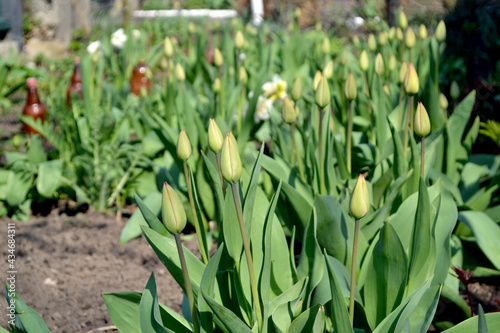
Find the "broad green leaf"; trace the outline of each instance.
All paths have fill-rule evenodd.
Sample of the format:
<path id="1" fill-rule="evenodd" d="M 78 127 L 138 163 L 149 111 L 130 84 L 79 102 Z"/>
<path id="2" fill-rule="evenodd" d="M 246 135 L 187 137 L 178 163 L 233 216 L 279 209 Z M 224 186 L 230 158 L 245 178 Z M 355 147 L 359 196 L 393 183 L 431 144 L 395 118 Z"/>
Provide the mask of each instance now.
<path id="1" fill-rule="evenodd" d="M 7 302 L 6 311 L 8 320 L 15 320 L 15 328 L 13 328 L 13 332 L 28 333 L 50 333 L 50 332 L 42 318 L 37 312 L 25 304 L 19 296 L 14 292 L 16 291 L 11 291 L 10 286 L 8 282 L 6 282 L 5 294 Z M 14 307 L 14 314 L 15 318 L 10 317 L 10 307 Z"/>
<path id="2" fill-rule="evenodd" d="M 217 271 L 222 254 L 224 250 L 224 244 L 222 243 L 217 250 L 210 260 L 206 267 L 204 272 L 202 278 L 200 285 L 201 290 L 205 291 L 208 295 L 215 299 L 220 301 L 220 295 L 218 295 L 219 290 L 216 278 Z M 213 326 L 212 321 L 215 320 L 217 324 L 221 324 L 216 316 L 215 319 L 209 306 L 203 297 L 198 297 L 198 310 L 200 314 L 200 325 L 203 332 L 213 332 Z"/>
<path id="3" fill-rule="evenodd" d="M 481 305 L 482 304 L 478 304 L 478 333 L 488 333 L 489 331 L 485 316 L 484 311 Z"/>
<path id="4" fill-rule="evenodd" d="M 29 161 L 34 164 L 39 164 L 45 162 L 47 159 L 45 152 L 42 145 L 42 141 L 40 137 L 40 135 L 32 135 L 31 138 L 29 146 L 26 152 L 26 156 Z"/>
<path id="5" fill-rule="evenodd" d="M 140 236 L 141 232 L 140 225 L 147 225 L 142 213 L 140 210 L 136 210 L 127 222 L 121 233 L 119 243 L 124 244 L 131 240 Z M 153 192 L 146 197 L 143 202 L 149 209 L 153 215 L 159 216 L 161 212 L 161 202 L 162 194 L 159 192 Z"/>
<path id="6" fill-rule="evenodd" d="M 37 191 L 43 196 L 47 198 L 52 198 L 55 192 L 61 184 L 60 178 L 62 174 L 63 164 L 62 160 L 58 159 L 58 160 L 47 161 L 39 164 L 38 169 L 38 176 L 36 182 Z"/>
<path id="7" fill-rule="evenodd" d="M 219 319 L 224 326 L 225 327 L 221 327 L 225 332 L 234 333 L 252 333 L 252 330 L 239 318 L 229 309 L 220 304 L 212 298 L 203 290 L 201 290 L 201 294 L 214 313 Z"/>
<path id="8" fill-rule="evenodd" d="M 239 261 L 243 248 L 243 243 L 233 196 L 232 193 L 232 189 L 226 193 L 224 202 L 224 206 L 223 223 L 222 228 L 224 239 L 228 253 L 235 261 Z"/>
<path id="9" fill-rule="evenodd" d="M 154 273 L 152 273 L 144 291 L 141 297 L 141 300 L 139 304 L 140 321 L 141 331 L 144 332 L 158 332 L 162 333 L 173 332 L 170 330 L 165 328 L 162 321 L 159 307 L 158 303 Z"/>
<path id="10" fill-rule="evenodd" d="M 300 314 L 291 324 L 287 332 L 288 333 L 300 333 L 305 332 L 318 333 L 322 333 L 324 328 L 323 311 L 319 304 L 310 308 L 309 308 Z"/>
<path id="11" fill-rule="evenodd" d="M 8 177 L 6 187 L 6 201 L 9 206 L 17 206 L 22 204 L 26 199 L 29 190 L 32 186 L 34 177 L 33 175 L 27 172 L 18 172 L 10 171 Z"/>
<path id="12" fill-rule="evenodd" d="M 469 333 L 480 333 L 478 329 L 479 329 L 479 316 L 475 316 L 443 332 L 444 333 L 461 333 L 465 332 Z M 487 326 L 494 329 L 500 327 L 500 313 L 489 313 L 484 316 Z"/>
<path id="13" fill-rule="evenodd" d="M 135 199 L 138 206 L 143 216 L 143 217 L 151 229 L 155 230 L 155 231 L 164 236 L 166 236 L 168 233 L 167 229 L 164 226 L 162 222 L 158 219 L 157 215 L 154 214 L 144 202 L 136 193 L 135 195 Z"/>

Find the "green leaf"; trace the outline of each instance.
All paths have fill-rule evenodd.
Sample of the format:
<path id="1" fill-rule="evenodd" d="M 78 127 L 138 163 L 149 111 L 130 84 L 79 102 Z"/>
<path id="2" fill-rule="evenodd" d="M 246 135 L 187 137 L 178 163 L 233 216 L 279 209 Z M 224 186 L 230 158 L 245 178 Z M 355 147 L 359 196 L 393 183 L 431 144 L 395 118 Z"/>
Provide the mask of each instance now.
<path id="1" fill-rule="evenodd" d="M 208 263 L 203 274 L 200 286 L 201 290 L 205 291 L 209 296 L 215 299 L 220 300 L 219 290 L 216 278 L 217 271 L 224 249 L 224 244 L 222 243 L 217 250 Z M 214 320 L 220 327 L 222 324 L 217 317 L 214 318 L 209 306 L 203 297 L 198 297 L 198 310 L 200 314 L 200 321 L 201 329 L 205 332 L 213 332 L 213 326 L 212 321 Z"/>
<path id="2" fill-rule="evenodd" d="M 140 324 L 142 332 L 158 332 L 162 333 L 173 332 L 170 330 L 165 328 L 162 321 L 159 307 L 158 303 L 154 273 L 152 273 L 149 279 L 141 298 L 139 306 L 140 316 Z"/>
<path id="3" fill-rule="evenodd" d="M 45 152 L 42 145 L 42 141 L 40 137 L 40 135 L 35 135 L 31 136 L 31 141 L 28 148 L 26 152 L 26 156 L 29 161 L 34 164 L 39 164 L 45 162 L 47 159 Z"/>
<path id="4" fill-rule="evenodd" d="M 157 215 L 154 214 L 144 202 L 136 193 L 135 195 L 135 199 L 138 206 L 141 212 L 143 217 L 149 226 L 151 228 L 160 234 L 164 236 L 166 236 L 168 233 L 167 229 L 164 226 L 162 222 L 158 219 Z"/>
<path id="5" fill-rule="evenodd" d="M 243 243 L 241 233 L 239 226 L 236 209 L 234 201 L 232 194 L 228 191 L 226 194 L 224 202 L 224 211 L 222 225 L 222 229 L 227 251 L 234 261 L 239 261 L 243 248 Z"/>
<path id="6" fill-rule="evenodd" d="M 141 232 L 140 225 L 147 225 L 145 218 L 144 219 L 143 214 L 140 210 L 136 210 L 127 222 L 121 233 L 119 243 L 124 244 L 131 240 L 140 236 Z M 154 215 L 159 216 L 161 212 L 161 204 L 162 194 L 159 192 L 153 192 L 146 197 L 143 202 L 149 209 L 153 216 Z"/>
<path id="7" fill-rule="evenodd" d="M 500 226 L 491 220 L 487 215 L 482 212 L 472 211 L 466 211 L 458 213 L 458 219 L 472 230 L 476 238 L 477 243 L 480 248 L 497 270 L 500 270 L 500 242 L 498 241 L 500 238 Z"/>
<path id="8" fill-rule="evenodd" d="M 321 306 L 318 304 L 308 309 L 300 314 L 291 324 L 287 332 L 288 333 L 300 333 L 304 332 L 319 333 L 323 333 L 324 323 L 323 316 Z"/>
<path id="9" fill-rule="evenodd" d="M 36 182 L 37 191 L 43 196 L 47 198 L 51 198 L 54 196 L 54 192 L 58 189 L 61 184 L 61 180 L 60 180 L 62 173 L 63 161 L 59 159 L 57 160 L 47 161 L 39 164 L 38 169 L 38 176 Z"/>
<path id="10" fill-rule="evenodd" d="M 5 294 L 8 306 L 7 307 L 7 316 L 8 320 L 15 320 L 15 328 L 13 328 L 13 332 L 26 333 L 51 333 L 40 315 L 34 310 L 26 305 L 18 295 L 14 291 L 10 289 L 10 286 L 8 282 L 6 282 Z M 16 318 L 11 317 L 11 307 L 15 308 L 13 316 Z"/>
<path id="11" fill-rule="evenodd" d="M 481 305 L 482 304 L 478 304 L 478 333 L 488 333 L 488 327 L 485 316 L 484 311 Z"/>
<path id="12" fill-rule="evenodd" d="M 27 172 L 18 172 L 10 171 L 8 177 L 6 187 L 6 198 L 8 206 L 17 206 L 22 204 L 26 199 L 27 194 L 33 183 L 34 176 Z"/>
<path id="13" fill-rule="evenodd" d="M 239 318 L 229 309 L 225 307 L 217 302 L 211 297 L 202 289 L 201 293 L 203 297 L 206 301 L 214 313 L 219 319 L 224 326 L 222 328 L 225 332 L 236 333 L 252 333 L 252 330 Z"/>
<path id="14" fill-rule="evenodd" d="M 479 316 L 475 316 L 443 332 L 444 333 L 461 333 L 465 332 L 470 333 L 481 333 L 478 329 L 479 325 Z M 496 328 L 500 327 L 500 313 L 487 313 L 484 317 L 486 323 L 489 328 Z"/>

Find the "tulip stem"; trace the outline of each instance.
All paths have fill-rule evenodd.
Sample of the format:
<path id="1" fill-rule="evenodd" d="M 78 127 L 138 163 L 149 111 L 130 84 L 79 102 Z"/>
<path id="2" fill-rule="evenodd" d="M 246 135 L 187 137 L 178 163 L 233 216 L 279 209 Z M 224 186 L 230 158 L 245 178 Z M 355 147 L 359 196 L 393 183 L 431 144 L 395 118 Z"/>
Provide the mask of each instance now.
<path id="1" fill-rule="evenodd" d="M 359 219 L 355 219 L 355 227 L 353 244 L 352 261 L 351 269 L 350 300 L 349 312 L 351 325 L 353 325 L 354 315 L 355 281 L 356 275 L 357 253 L 358 238 L 359 228 Z"/>
<path id="2" fill-rule="evenodd" d="M 226 190 L 224 184 L 224 179 L 221 170 L 221 162 L 220 153 L 216 153 L 216 157 L 217 161 L 219 176 L 220 176 L 221 186 L 223 194 L 224 198 L 226 194 Z"/>
<path id="3" fill-rule="evenodd" d="M 403 141 L 404 147 L 404 152 L 406 157 L 407 146 L 408 148 L 409 129 L 410 131 L 409 127 L 410 121 L 412 125 L 411 130 L 412 132 L 413 130 L 413 120 L 409 119 L 412 118 L 413 108 L 413 96 L 412 95 L 408 96 L 408 103 L 406 117 L 404 135 L 404 143 Z"/>
<path id="4" fill-rule="evenodd" d="M 402 106 L 403 88 L 403 84 L 401 84 L 400 85 L 399 103 L 399 120 L 398 122 L 399 126 L 399 130 L 402 130 L 403 126 L 402 120 L 403 104 Z"/>
<path id="5" fill-rule="evenodd" d="M 239 134 L 241 131 L 242 121 L 243 103 L 245 95 L 245 88 L 246 87 L 242 86 L 241 92 L 237 102 L 237 133 Z"/>
<path id="6" fill-rule="evenodd" d="M 320 194 L 322 195 L 326 195 L 326 188 L 324 180 L 324 175 L 323 154 L 324 150 L 323 152 L 322 126 L 324 114 L 324 110 L 323 108 L 319 108 L 319 160 L 319 180 Z"/>
<path id="7" fill-rule="evenodd" d="M 302 165 L 300 154 L 297 148 L 295 136 L 295 130 L 296 128 L 295 123 L 292 123 L 291 126 L 292 146 L 292 167 L 294 164 L 294 152 L 296 153 L 297 159 L 300 176 L 302 181 L 305 182 L 305 177 Z"/>
<path id="8" fill-rule="evenodd" d="M 197 312 L 195 306 L 193 294 L 186 263 L 182 247 L 181 239 L 178 233 L 174 235 L 176 243 L 182 270 L 185 285 L 185 289 L 191 311 L 192 321 L 195 333 L 200 333 Z"/>
<path id="9" fill-rule="evenodd" d="M 410 132 L 413 133 L 414 133 L 414 115 L 413 102 L 414 98 L 412 94 L 410 97 L 409 95 L 409 101 L 410 119 Z"/>
<path id="10" fill-rule="evenodd" d="M 259 332 L 262 330 L 263 324 L 262 314 L 257 287 L 254 270 L 250 247 L 243 218 L 242 210 L 241 207 L 237 192 L 236 183 L 231 183 L 231 187 L 238 218 L 241 233 L 247 262 L 250 279 L 251 289 L 253 297 L 253 303 L 254 303 L 257 320 L 259 327 Z"/>
<path id="11" fill-rule="evenodd" d="M 423 180 L 424 178 L 424 164 L 425 148 L 425 137 L 422 137 L 421 140 L 421 176 Z"/>
<path id="12" fill-rule="evenodd" d="M 370 100 L 370 91 L 367 78 L 366 72 L 363 72 L 364 78 L 365 91 L 366 95 L 368 98 L 368 111 L 370 118 L 370 129 L 372 133 L 374 132 L 373 117 L 373 115 Z M 375 135 L 371 136 L 373 137 L 374 145 L 375 143 Z M 350 170 L 348 170 L 349 172 L 350 174 Z"/>
<path id="13" fill-rule="evenodd" d="M 351 172 L 351 151 L 352 121 L 352 103 L 353 102 L 349 101 L 348 108 L 348 126 L 347 131 L 348 129 L 347 136 L 347 171 L 350 178 Z"/>
<path id="14" fill-rule="evenodd" d="M 190 182 L 188 170 L 186 160 L 183 163 L 184 168 L 184 172 L 187 185 L 188 193 L 193 219 L 194 224 L 200 251 L 200 253 L 204 263 L 207 264 L 208 262 L 208 257 L 206 248 L 205 248 L 201 233 L 200 226 L 195 208 L 192 190 Z"/>

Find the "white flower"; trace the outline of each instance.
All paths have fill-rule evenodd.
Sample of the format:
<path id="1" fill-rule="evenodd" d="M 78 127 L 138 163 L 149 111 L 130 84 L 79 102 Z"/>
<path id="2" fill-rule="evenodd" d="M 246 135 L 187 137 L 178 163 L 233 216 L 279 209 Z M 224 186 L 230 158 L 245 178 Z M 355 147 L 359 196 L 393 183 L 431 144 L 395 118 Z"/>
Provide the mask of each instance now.
<path id="1" fill-rule="evenodd" d="M 101 42 L 99 41 L 93 41 L 95 42 L 91 42 L 87 47 L 87 49 L 86 49 L 89 54 L 93 55 L 98 52 L 100 51 L 101 47 Z"/>
<path id="2" fill-rule="evenodd" d="M 375 16 L 374 19 L 375 22 L 379 23 L 380 21 L 380 17 L 379 16 Z"/>
<path id="3" fill-rule="evenodd" d="M 133 41 L 134 40 L 138 40 L 140 38 L 141 34 L 140 30 L 136 29 L 133 29 L 131 34 L 132 34 Z"/>
<path id="4" fill-rule="evenodd" d="M 240 55 L 239 53 L 239 59 L 240 61 L 244 61 L 246 58 L 246 54 L 245 53 L 241 53 Z"/>
<path id="5" fill-rule="evenodd" d="M 282 80 L 278 74 L 274 74 L 273 81 L 265 83 L 262 87 L 263 93 L 264 91 L 264 96 L 273 101 L 277 99 L 282 99 L 287 96 L 286 91 L 287 86 L 287 82 Z"/>
<path id="6" fill-rule="evenodd" d="M 118 49 L 122 49 L 127 39 L 127 36 L 122 28 L 121 28 L 111 34 L 111 43 L 114 48 Z"/>
<path id="7" fill-rule="evenodd" d="M 346 21 L 346 25 L 349 29 L 356 30 L 360 28 L 364 23 L 366 21 L 361 17 L 358 16 L 351 18 Z"/>
<path id="8" fill-rule="evenodd" d="M 254 122 L 256 123 L 267 120 L 270 118 L 270 112 L 273 106 L 273 100 L 266 98 L 262 96 L 259 96 L 257 103 L 256 108 L 254 115 Z"/>

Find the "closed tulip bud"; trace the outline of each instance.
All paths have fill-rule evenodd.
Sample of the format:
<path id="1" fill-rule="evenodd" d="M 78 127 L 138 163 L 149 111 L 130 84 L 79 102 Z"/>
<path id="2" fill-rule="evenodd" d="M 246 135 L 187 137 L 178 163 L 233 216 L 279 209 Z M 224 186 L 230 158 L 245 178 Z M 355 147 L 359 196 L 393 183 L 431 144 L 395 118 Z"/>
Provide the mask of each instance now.
<path id="1" fill-rule="evenodd" d="M 178 138 L 177 147 L 177 154 L 179 158 L 183 161 L 185 161 L 191 156 L 192 152 L 192 150 L 190 142 L 185 130 L 181 130 L 181 131 Z"/>
<path id="2" fill-rule="evenodd" d="M 407 71 L 405 81 L 405 90 L 408 95 L 415 95 L 419 90 L 419 80 L 418 75 L 415 68 L 412 63 L 409 63 Z"/>
<path id="3" fill-rule="evenodd" d="M 428 114 L 425 108 L 421 102 L 419 102 L 417 108 L 415 115 L 414 122 L 414 131 L 418 136 L 423 137 L 427 136 L 430 132 L 431 128 L 430 121 Z"/>
<path id="4" fill-rule="evenodd" d="M 442 20 L 438 23 L 435 34 L 436 40 L 440 43 L 446 40 L 446 28 L 445 24 L 443 20 Z"/>
<path id="5" fill-rule="evenodd" d="M 375 72 L 380 76 L 384 74 L 385 68 L 383 58 L 381 54 L 382 53 L 378 53 L 375 60 Z"/>
<path id="6" fill-rule="evenodd" d="M 333 69 L 334 65 L 333 60 L 330 60 L 325 67 L 323 71 L 323 75 L 328 79 L 332 78 L 333 74 Z"/>
<path id="7" fill-rule="evenodd" d="M 399 27 L 403 30 L 407 28 L 408 24 L 407 18 L 404 12 L 401 10 L 399 13 L 398 21 Z"/>
<path id="8" fill-rule="evenodd" d="M 357 180 L 351 197 L 350 204 L 350 211 L 351 215 L 356 219 L 360 219 L 368 213 L 370 205 L 369 195 L 364 176 L 360 174 Z"/>
<path id="9" fill-rule="evenodd" d="M 379 43 L 381 46 L 385 46 L 383 45 L 387 44 L 388 40 L 388 35 L 387 31 L 383 31 L 379 33 Z"/>
<path id="10" fill-rule="evenodd" d="M 213 86 L 212 85 L 214 93 L 220 93 L 221 89 L 221 81 L 219 77 L 216 77 L 214 81 Z"/>
<path id="11" fill-rule="evenodd" d="M 167 57 L 170 58 L 173 56 L 173 47 L 171 39 L 167 36 L 166 38 L 165 36 L 164 46 L 164 50 Z"/>
<path id="12" fill-rule="evenodd" d="M 298 19 L 299 18 L 302 16 L 302 12 L 301 8 L 297 7 L 296 7 L 294 11 L 294 17 Z"/>
<path id="13" fill-rule="evenodd" d="M 410 27 L 409 27 L 406 32 L 405 41 L 406 46 L 409 48 L 413 48 L 416 42 L 416 39 L 415 34 L 412 28 Z"/>
<path id="14" fill-rule="evenodd" d="M 422 23 L 421 25 L 420 23 L 419 32 L 419 38 L 422 40 L 426 39 L 428 35 L 427 29 L 425 25 Z"/>
<path id="15" fill-rule="evenodd" d="M 209 123 L 208 132 L 208 144 L 210 149 L 215 153 L 219 153 L 221 150 L 223 146 L 223 136 L 219 128 L 214 119 L 211 118 Z"/>
<path id="16" fill-rule="evenodd" d="M 242 65 L 239 69 L 238 77 L 240 82 L 244 84 L 246 84 L 248 81 L 248 76 L 246 71 L 244 67 Z"/>
<path id="17" fill-rule="evenodd" d="M 402 29 L 398 27 L 396 30 L 396 37 L 399 41 L 403 41 L 404 37 L 404 34 Z"/>
<path id="18" fill-rule="evenodd" d="M 395 27 L 391 27 L 388 34 L 388 38 L 391 42 L 396 36 L 396 29 Z"/>
<path id="19" fill-rule="evenodd" d="M 450 96 L 451 96 L 453 100 L 457 100 L 459 98 L 460 94 L 460 90 L 458 85 L 456 81 L 452 81 L 450 89 Z"/>
<path id="20" fill-rule="evenodd" d="M 352 39 L 353 43 L 356 47 L 359 47 L 360 43 L 359 37 L 358 36 L 354 36 Z"/>
<path id="21" fill-rule="evenodd" d="M 350 72 L 347 78 L 345 85 L 345 95 L 348 101 L 352 101 L 352 100 L 356 99 L 357 93 L 357 89 L 355 81 L 354 75 Z"/>
<path id="22" fill-rule="evenodd" d="M 330 91 L 328 83 L 326 78 L 322 75 L 315 94 L 315 101 L 318 107 L 321 109 L 325 108 L 330 102 Z"/>
<path id="23" fill-rule="evenodd" d="M 330 54 L 330 41 L 328 37 L 325 37 L 323 41 L 321 50 L 323 54 Z"/>
<path id="24" fill-rule="evenodd" d="M 183 68 L 181 64 L 179 63 L 177 63 L 175 69 L 175 73 L 177 80 L 181 81 L 181 82 L 185 80 L 185 73 Z"/>
<path id="25" fill-rule="evenodd" d="M 448 101 L 446 97 L 443 93 L 440 93 L 440 99 L 439 97 L 440 106 L 445 110 L 447 110 L 449 105 Z"/>
<path id="26" fill-rule="evenodd" d="M 400 84 L 404 83 L 406 77 L 407 69 L 407 64 L 404 60 L 401 65 L 400 72 L 399 70 L 399 75 L 398 79 Z"/>
<path id="27" fill-rule="evenodd" d="M 293 124 L 297 118 L 293 102 L 287 97 L 285 97 L 282 104 L 282 111 L 283 121 L 288 124 Z"/>
<path id="28" fill-rule="evenodd" d="M 366 72 L 369 67 L 369 60 L 368 55 L 366 51 L 367 50 L 363 50 L 360 55 L 359 59 L 360 67 L 362 70 L 362 71 Z"/>
<path id="29" fill-rule="evenodd" d="M 243 169 L 242 164 L 239 153 L 238 145 L 231 131 L 226 136 L 226 137 L 222 151 L 221 162 L 221 171 L 223 176 L 225 180 L 231 183 L 236 183 L 241 177 Z"/>
<path id="30" fill-rule="evenodd" d="M 188 31 L 190 34 L 194 34 L 196 32 L 196 28 L 193 22 L 189 22 L 188 25 Z"/>
<path id="31" fill-rule="evenodd" d="M 235 47 L 239 49 L 241 49 L 243 47 L 244 43 L 244 38 L 243 34 L 239 29 L 236 33 L 235 40 Z"/>
<path id="32" fill-rule="evenodd" d="M 322 74 L 320 74 L 322 73 L 318 70 L 315 75 L 313 82 L 313 88 L 316 92 L 316 90 L 321 79 Z"/>
<path id="33" fill-rule="evenodd" d="M 295 102 L 301 98 L 302 94 L 302 89 L 301 78 L 299 77 L 297 77 L 293 85 L 291 95 L 292 98 Z"/>
<path id="34" fill-rule="evenodd" d="M 162 221 L 164 225 L 169 232 L 173 234 L 178 234 L 185 228 L 187 220 L 185 211 L 182 203 L 180 199 L 173 188 L 169 184 L 165 182 L 163 187 L 162 194 Z"/>
<path id="35" fill-rule="evenodd" d="M 384 90 L 387 96 L 390 96 L 390 92 L 389 88 L 387 84 L 386 83 L 383 87 Z"/>
<path id="36" fill-rule="evenodd" d="M 214 53 L 214 65 L 218 67 L 221 67 L 223 64 L 223 56 L 221 52 L 218 48 L 215 48 Z"/>
<path id="37" fill-rule="evenodd" d="M 376 50 L 377 46 L 376 40 L 374 35 L 372 34 L 370 34 L 368 38 L 368 47 L 372 52 Z"/>
<path id="38" fill-rule="evenodd" d="M 397 60 L 395 56 L 393 55 L 392 55 L 389 60 L 389 64 L 388 65 L 389 69 L 391 72 L 395 70 L 397 64 Z"/>

